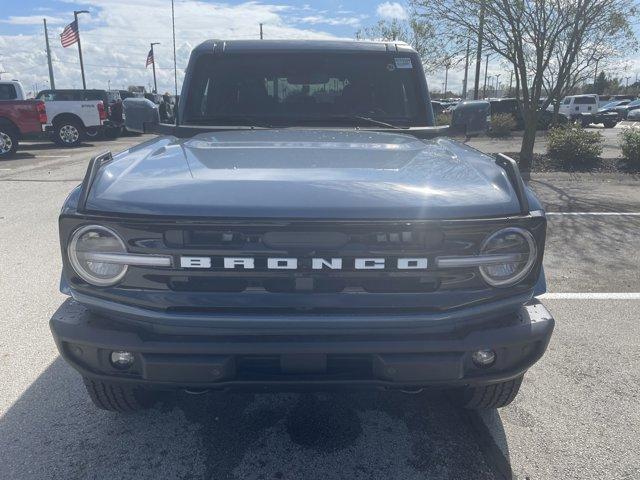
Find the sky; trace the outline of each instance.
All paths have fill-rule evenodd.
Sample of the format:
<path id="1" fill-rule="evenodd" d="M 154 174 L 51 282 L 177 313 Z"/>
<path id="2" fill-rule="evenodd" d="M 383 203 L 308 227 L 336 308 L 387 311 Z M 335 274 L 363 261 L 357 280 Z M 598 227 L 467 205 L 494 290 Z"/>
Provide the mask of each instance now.
<path id="1" fill-rule="evenodd" d="M 0 79 L 19 79 L 29 93 L 49 87 L 42 18 L 47 18 L 56 88 L 82 88 L 77 45 L 66 48 L 61 47 L 59 36 L 65 25 L 73 21 L 73 10 L 89 10 L 89 14 L 80 15 L 81 40 L 88 88 L 126 89 L 130 85 L 144 85 L 149 91 L 153 81 L 151 66 L 144 68 L 150 42 L 161 42 L 154 47 L 159 92 L 173 91 L 171 19 L 171 0 L 0 0 L 0 73 Z M 406 19 L 408 15 L 405 0 L 257 0 L 249 1 L 175 0 L 178 75 L 179 85 L 192 48 L 207 39 L 259 39 L 259 23 L 263 23 L 264 38 L 282 39 L 291 38 L 333 38 L 354 39 L 357 31 L 381 20 Z M 463 70 L 459 67 L 448 73 L 449 91 L 461 91 Z M 496 61 L 489 64 L 489 76 L 501 74 L 500 81 L 508 83 L 509 74 L 505 66 Z M 427 75 L 431 91 L 441 91 L 445 77 L 444 72 L 435 72 Z"/>
<path id="2" fill-rule="evenodd" d="M 47 19 L 56 88 L 81 88 L 81 80 L 77 46 L 62 48 L 59 36 L 65 25 L 73 21 L 73 10 L 89 10 L 89 14 L 80 14 L 80 27 L 87 88 L 125 88 L 130 85 L 144 85 L 148 89 L 153 82 L 152 67 L 144 68 L 150 42 L 161 42 L 154 48 L 157 70 L 158 92 L 173 91 L 171 20 L 171 1 L 165 0 L 2 0 L 0 19 L 0 70 L 2 79 L 19 79 L 28 91 L 49 87 L 42 18 Z M 264 38 L 338 38 L 353 39 L 360 28 L 375 24 L 379 20 L 406 19 L 408 13 L 402 3 L 376 0 L 270 1 L 237 1 L 175 0 L 178 72 L 180 79 L 192 48 L 208 38 L 239 39 L 259 39 L 259 23 L 263 23 Z"/>

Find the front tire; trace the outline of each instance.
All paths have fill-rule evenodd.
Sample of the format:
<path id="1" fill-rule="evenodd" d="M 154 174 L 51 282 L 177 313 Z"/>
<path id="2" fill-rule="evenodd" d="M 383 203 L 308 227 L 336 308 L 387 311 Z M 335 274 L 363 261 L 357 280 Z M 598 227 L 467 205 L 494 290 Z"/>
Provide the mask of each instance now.
<path id="1" fill-rule="evenodd" d="M 55 125 L 53 139 L 56 144 L 65 147 L 74 147 L 80 144 L 84 136 L 84 128 L 77 122 L 69 120 L 70 121 L 61 121 Z"/>
<path id="2" fill-rule="evenodd" d="M 453 390 L 449 392 L 449 396 L 456 405 L 462 408 L 475 410 L 480 409 L 491 409 L 500 408 L 508 405 L 514 400 L 517 395 L 523 379 L 523 375 L 511 380 L 504 382 L 482 386 L 473 387 L 469 386 Z"/>
<path id="3" fill-rule="evenodd" d="M 5 127 L 0 124 L 0 160 L 7 159 L 11 157 L 16 153 L 19 141 L 18 136 L 14 129 Z"/>
<path id="4" fill-rule="evenodd" d="M 93 403 L 96 407 L 104 410 L 125 413 L 130 413 L 150 408 L 156 403 L 157 397 L 155 393 L 144 389 L 126 384 L 106 382 L 83 377 L 83 381 L 90 397 Z"/>

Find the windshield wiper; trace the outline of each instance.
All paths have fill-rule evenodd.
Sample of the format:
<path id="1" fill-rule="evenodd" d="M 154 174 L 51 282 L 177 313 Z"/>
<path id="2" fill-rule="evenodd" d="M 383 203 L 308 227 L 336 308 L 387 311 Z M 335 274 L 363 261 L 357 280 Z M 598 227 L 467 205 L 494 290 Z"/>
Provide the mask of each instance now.
<path id="1" fill-rule="evenodd" d="M 355 120 L 364 121 L 374 125 L 380 126 L 393 129 L 398 129 L 405 130 L 411 128 L 407 126 L 402 126 L 396 125 L 379 120 L 369 117 L 362 116 L 358 115 L 333 115 L 326 118 L 329 120 Z"/>

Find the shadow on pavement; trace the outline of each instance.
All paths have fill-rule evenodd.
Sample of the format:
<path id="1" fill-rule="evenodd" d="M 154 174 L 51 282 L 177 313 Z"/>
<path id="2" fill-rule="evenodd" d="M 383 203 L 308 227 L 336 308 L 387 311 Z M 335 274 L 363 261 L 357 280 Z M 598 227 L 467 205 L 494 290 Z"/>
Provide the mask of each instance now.
<path id="1" fill-rule="evenodd" d="M 412 395 L 397 392 L 321 393 L 295 394 L 291 393 L 212 393 L 200 395 L 168 394 L 154 409 L 129 415 L 100 411 L 91 404 L 79 376 L 59 356 L 22 395 L 0 420 L 0 478 L 102 479 L 107 478 L 157 479 L 162 478 L 205 479 L 374 479 L 494 479 L 496 472 L 472 422 L 437 393 Z M 55 315 L 74 315 L 75 306 L 67 300 Z"/>
<path id="2" fill-rule="evenodd" d="M 24 152 L 18 150 L 14 155 L 9 158 L 4 159 L 0 159 L 0 165 L 2 165 L 3 160 L 15 160 L 28 159 L 35 158 L 35 155 L 30 153 Z"/>

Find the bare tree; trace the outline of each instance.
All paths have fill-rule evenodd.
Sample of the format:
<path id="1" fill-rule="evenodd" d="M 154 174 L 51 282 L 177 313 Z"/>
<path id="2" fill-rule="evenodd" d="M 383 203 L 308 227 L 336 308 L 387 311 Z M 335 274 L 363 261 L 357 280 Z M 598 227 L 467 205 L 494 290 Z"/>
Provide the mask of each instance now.
<path id="1" fill-rule="evenodd" d="M 607 42 L 609 37 L 630 39 L 634 37 L 630 24 L 636 13 L 636 0 L 413 0 L 413 7 L 419 16 L 427 20 L 439 18 L 436 36 L 455 38 L 481 35 L 485 48 L 498 54 L 512 66 L 521 103 L 525 127 L 520 155 L 520 165 L 523 170 L 530 170 L 533 159 L 533 152 L 540 109 L 546 108 L 554 98 L 558 98 L 575 73 L 576 64 L 597 38 Z M 479 13 L 484 12 L 484 28 L 479 32 Z M 540 100 L 545 90 L 549 98 L 541 104 Z M 548 75 L 551 69 L 555 70 L 552 75 Z"/>
<path id="2" fill-rule="evenodd" d="M 634 35 L 629 31 L 629 24 L 626 18 L 614 12 L 609 12 L 612 14 L 596 18 L 589 30 L 580 52 L 576 55 L 573 63 L 567 70 L 564 84 L 555 85 L 559 77 L 565 52 L 570 49 L 572 40 L 569 34 L 561 35 L 558 40 L 558 46 L 555 55 L 543 77 L 546 92 L 554 108 L 554 122 L 556 119 L 562 98 L 576 92 L 580 86 L 592 81 L 598 72 L 612 67 L 619 64 L 620 58 L 629 52 L 637 49 L 637 41 Z"/>
<path id="3" fill-rule="evenodd" d="M 356 34 L 356 39 L 363 39 L 385 41 L 401 41 L 413 47 L 421 58 L 425 71 L 430 72 L 443 70 L 446 65 L 452 66 L 462 60 L 462 46 L 443 38 L 438 38 L 435 34 L 436 29 L 432 23 L 411 13 L 409 20 L 403 21 L 396 19 L 389 21 L 381 20 L 374 25 L 360 29 Z"/>

